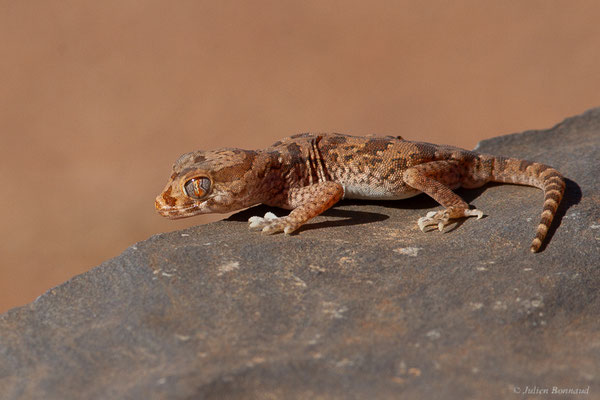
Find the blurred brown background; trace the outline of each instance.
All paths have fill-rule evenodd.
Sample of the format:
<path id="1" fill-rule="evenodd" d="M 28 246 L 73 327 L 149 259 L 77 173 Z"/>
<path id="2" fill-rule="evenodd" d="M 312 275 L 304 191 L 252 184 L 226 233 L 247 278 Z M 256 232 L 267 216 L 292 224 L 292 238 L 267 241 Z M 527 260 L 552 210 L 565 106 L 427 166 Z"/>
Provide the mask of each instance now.
<path id="1" fill-rule="evenodd" d="M 154 211 L 153 199 L 166 183 L 172 163 L 182 153 L 197 149 L 231 146 L 258 149 L 290 134 L 306 131 L 334 131 L 355 134 L 400 134 L 407 138 L 472 147 L 481 139 L 527 129 L 550 127 L 564 118 L 600 104 L 600 2 L 590 1 L 199 1 L 4 1 L 0 1 L 0 116 L 1 152 L 0 311 L 29 302 L 47 289 L 114 256 L 133 243 L 158 233 L 208 221 L 203 216 L 177 222 L 160 218 Z"/>

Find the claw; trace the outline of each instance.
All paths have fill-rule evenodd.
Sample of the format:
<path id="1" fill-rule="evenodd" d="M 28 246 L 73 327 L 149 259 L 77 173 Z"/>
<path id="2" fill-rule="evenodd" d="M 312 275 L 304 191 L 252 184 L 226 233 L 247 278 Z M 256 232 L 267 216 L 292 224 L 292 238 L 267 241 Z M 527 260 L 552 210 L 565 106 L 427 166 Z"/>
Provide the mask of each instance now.
<path id="1" fill-rule="evenodd" d="M 482 211 L 475 209 L 471 210 L 470 208 L 469 210 L 465 210 L 464 215 L 467 216 L 475 216 L 478 218 L 476 219 L 481 219 L 483 216 L 484 215 Z"/>
<path id="2" fill-rule="evenodd" d="M 418 219 L 417 223 L 421 231 L 425 233 L 425 228 L 428 226 L 436 226 L 440 232 L 443 232 L 446 225 L 448 225 L 450 219 L 449 216 L 448 211 L 440 211 L 438 212 L 432 211 L 427 213 L 425 217 L 422 217 Z M 463 212 L 463 217 L 476 216 L 478 220 L 484 216 L 483 212 L 479 210 L 475 209 L 468 209 Z"/>
<path id="3" fill-rule="evenodd" d="M 436 217 L 437 212 L 430 212 L 424 217 L 418 219 L 417 223 L 421 231 L 425 233 L 425 228 L 428 226 L 436 225 L 440 231 L 443 231 L 444 226 L 448 223 L 447 219 L 440 217 Z"/>
<path id="4" fill-rule="evenodd" d="M 271 234 L 275 233 L 275 232 L 270 225 L 269 225 L 262 227 L 261 233 L 266 234 Z"/>
<path id="5" fill-rule="evenodd" d="M 423 217 L 419 219 L 418 222 L 417 221 L 419 227 L 422 232 L 425 232 L 425 228 L 427 225 L 426 226 L 425 221 L 428 219 L 425 217 Z"/>

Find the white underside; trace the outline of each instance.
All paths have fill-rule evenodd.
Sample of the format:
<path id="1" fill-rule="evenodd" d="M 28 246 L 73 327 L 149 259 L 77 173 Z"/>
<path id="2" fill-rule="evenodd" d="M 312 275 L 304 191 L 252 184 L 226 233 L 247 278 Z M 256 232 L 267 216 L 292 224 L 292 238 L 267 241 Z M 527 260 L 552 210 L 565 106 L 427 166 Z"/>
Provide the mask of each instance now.
<path id="1" fill-rule="evenodd" d="M 399 193 L 395 192 L 391 192 L 382 187 L 374 187 L 367 185 L 344 185 L 344 198 L 349 199 L 379 200 L 398 200 L 413 197 L 421 193 L 420 191 L 414 190 Z"/>

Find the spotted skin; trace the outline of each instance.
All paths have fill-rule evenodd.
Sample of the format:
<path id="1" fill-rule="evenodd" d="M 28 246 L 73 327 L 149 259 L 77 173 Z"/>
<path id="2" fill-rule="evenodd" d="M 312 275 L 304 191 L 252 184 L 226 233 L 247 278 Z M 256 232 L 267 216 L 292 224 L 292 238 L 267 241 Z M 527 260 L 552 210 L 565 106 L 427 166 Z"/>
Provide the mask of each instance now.
<path id="1" fill-rule="evenodd" d="M 533 253 L 539 251 L 562 199 L 565 188 L 564 177 L 550 166 L 524 160 L 492 156 L 449 146 L 408 141 L 399 136 L 378 137 L 374 136 L 361 137 L 338 134 L 311 134 L 305 133 L 282 139 L 266 149 L 254 151 L 229 148 L 183 154 L 176 162 L 169 183 L 155 201 L 156 209 L 161 215 L 171 218 L 182 218 L 199 214 L 230 212 L 261 203 L 271 206 L 292 210 L 288 216 L 278 217 L 270 213 L 262 217 L 251 217 L 249 227 L 270 234 L 279 232 L 292 233 L 312 218 L 322 213 L 343 198 L 387 200 L 408 198 L 425 192 L 445 208 L 440 211 L 433 211 L 416 221 L 422 231 L 433 225 L 441 231 L 452 220 L 471 216 L 482 217 L 482 211 L 471 209 L 466 202 L 452 191 L 458 187 L 477 188 L 489 182 L 501 182 L 533 186 L 544 190 L 543 212 L 530 248 Z M 201 179 L 209 189 L 200 193 L 187 193 L 185 184 L 193 179 Z"/>

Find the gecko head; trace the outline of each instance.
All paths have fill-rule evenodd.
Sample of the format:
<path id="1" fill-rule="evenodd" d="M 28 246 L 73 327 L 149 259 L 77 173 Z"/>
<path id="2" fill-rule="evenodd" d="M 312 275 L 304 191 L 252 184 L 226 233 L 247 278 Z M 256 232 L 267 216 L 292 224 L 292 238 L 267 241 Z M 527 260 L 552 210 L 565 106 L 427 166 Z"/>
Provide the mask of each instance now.
<path id="1" fill-rule="evenodd" d="M 252 180 L 252 167 L 256 156 L 256 152 L 237 149 L 221 149 L 210 151 L 199 151 L 182 155 L 175 163 L 170 179 L 162 193 L 156 197 L 155 204 L 157 212 L 163 216 L 174 219 L 209 213 L 224 213 L 233 211 L 249 206 L 248 188 Z"/>

